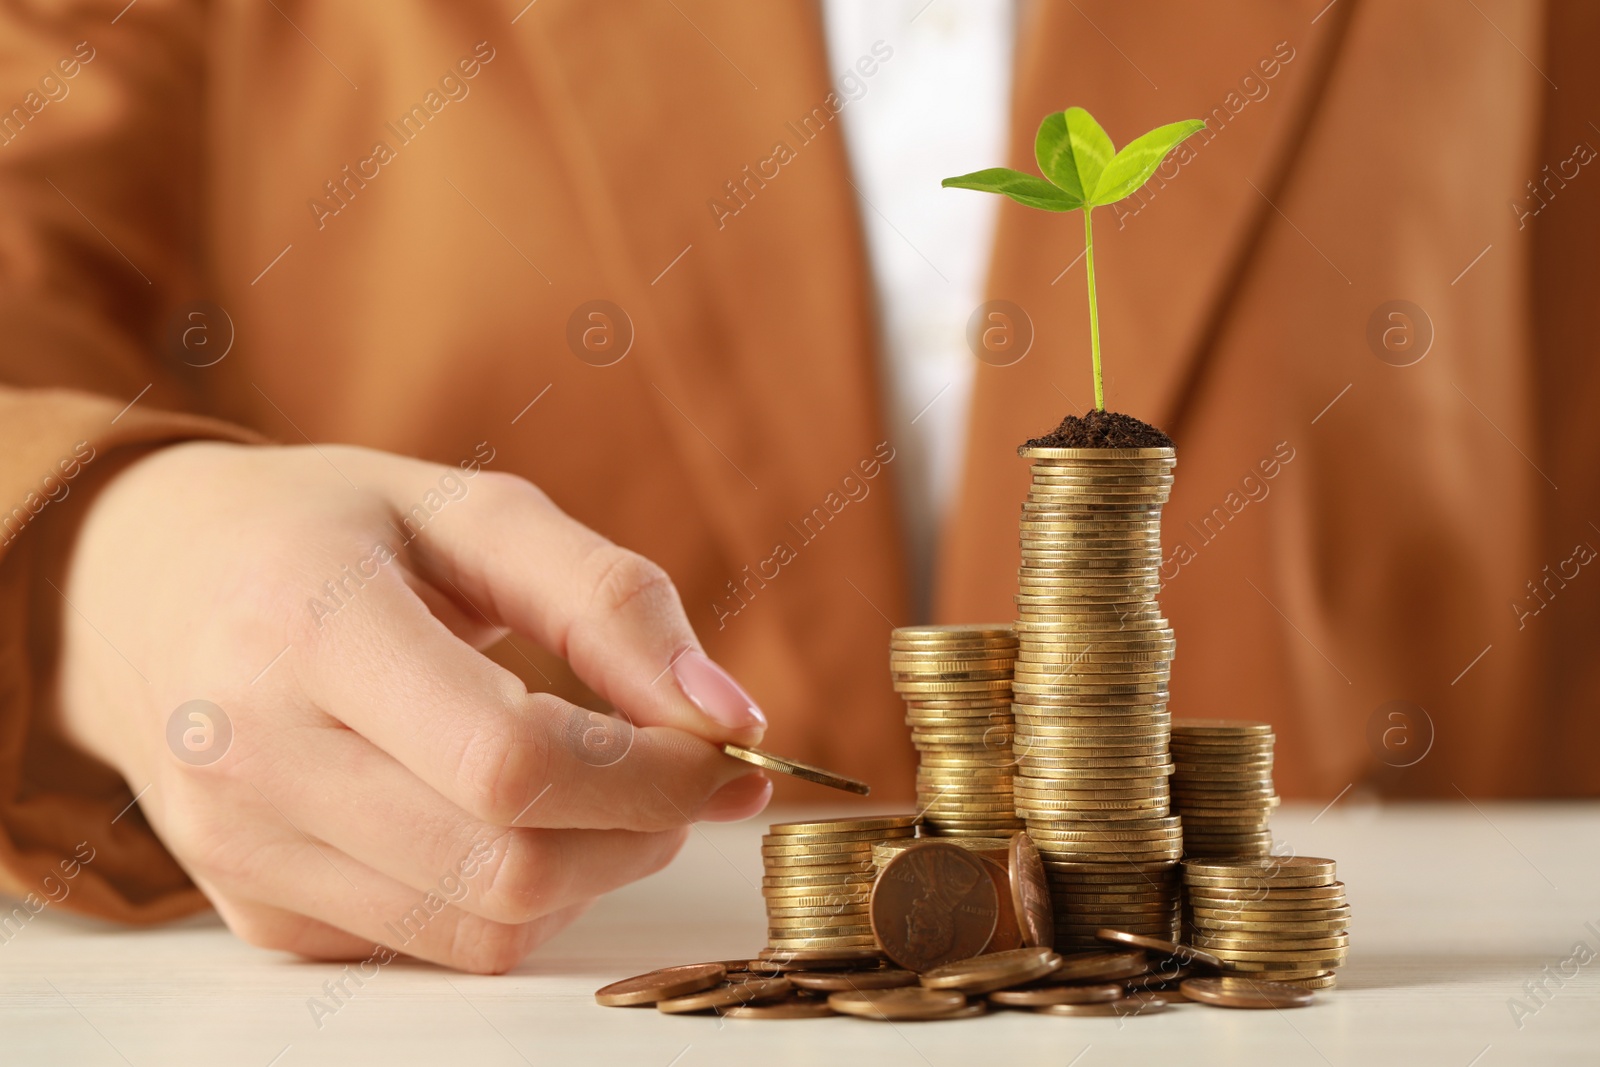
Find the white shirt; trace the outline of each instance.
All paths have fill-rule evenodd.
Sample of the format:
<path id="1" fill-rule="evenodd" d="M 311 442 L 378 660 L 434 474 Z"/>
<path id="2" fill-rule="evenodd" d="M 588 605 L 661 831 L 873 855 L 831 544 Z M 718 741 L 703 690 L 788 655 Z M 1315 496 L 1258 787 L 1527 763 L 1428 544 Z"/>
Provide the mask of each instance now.
<path id="1" fill-rule="evenodd" d="M 961 475 L 975 359 L 966 342 L 968 319 L 984 299 L 999 197 L 940 187 L 941 178 L 1005 163 L 1014 27 L 1014 0 L 823 0 L 830 66 L 844 106 L 841 115 L 876 289 L 888 424 L 909 542 L 907 546 L 917 622 L 929 618 L 938 535 Z M 863 55 L 877 60 L 858 69 Z"/>

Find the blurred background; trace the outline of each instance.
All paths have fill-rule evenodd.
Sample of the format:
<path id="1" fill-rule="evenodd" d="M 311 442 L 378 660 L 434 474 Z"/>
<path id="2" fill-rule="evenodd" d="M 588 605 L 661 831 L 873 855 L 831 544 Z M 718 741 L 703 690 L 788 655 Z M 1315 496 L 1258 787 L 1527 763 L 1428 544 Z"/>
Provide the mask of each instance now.
<path id="1" fill-rule="evenodd" d="M 1271 721 L 1283 795 L 1570 796 L 1600 793 L 1594 640 L 1600 629 L 1600 473 L 1593 433 L 1600 140 L 1600 8 L 1555 0 L 1238 0 L 1224 5 L 1096 0 L 474 0 L 457 4 L 117 1 L 8 5 L 0 16 L 0 244 L 3 394 L 54 455 L 89 440 L 97 455 L 191 435 L 358 444 L 452 464 L 472 459 L 534 480 L 575 517 L 668 568 L 711 655 L 737 674 L 772 719 L 766 747 L 871 780 L 886 797 L 910 797 L 914 757 L 886 665 L 892 626 L 1011 618 L 1026 467 L 1015 447 L 1092 403 L 1081 220 L 938 186 L 941 177 L 1004 164 L 1036 174 L 1031 141 L 1042 116 L 1075 104 L 1094 113 L 1117 144 L 1179 118 L 1206 122 L 1139 195 L 1094 215 L 1107 406 L 1163 427 L 1178 443 L 1177 487 L 1165 513 L 1162 604 L 1177 633 L 1172 713 Z M 7 469 L 7 546 L 71 476 Z M 532 685 L 587 697 L 560 662 L 520 641 L 493 653 Z M 74 414 L 83 398 L 137 415 L 102 433 Z M 0 558 L 12 579 L 30 560 L 20 547 Z M 815 787 L 780 782 L 781 800 Z"/>

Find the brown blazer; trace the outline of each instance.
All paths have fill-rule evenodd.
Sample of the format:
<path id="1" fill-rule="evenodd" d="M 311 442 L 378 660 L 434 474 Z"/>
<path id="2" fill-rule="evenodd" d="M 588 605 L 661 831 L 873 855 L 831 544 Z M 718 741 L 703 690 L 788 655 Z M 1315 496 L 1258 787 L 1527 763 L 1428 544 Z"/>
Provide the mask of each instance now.
<path id="1" fill-rule="evenodd" d="M 862 234 L 815 4 L 798 0 L 570 0 L 336 4 L 87 0 L 1 15 L 0 222 L 0 497 L 12 516 L 0 559 L 0 884 L 25 894 L 86 836 L 101 842 L 68 905 L 126 919 L 158 919 L 201 903 L 134 809 L 128 787 L 54 738 L 47 695 L 58 598 L 46 583 L 72 531 L 71 479 L 129 447 L 202 436 L 353 443 L 454 463 L 489 445 L 494 466 L 532 478 L 578 518 L 669 569 L 709 650 L 743 680 L 772 717 L 769 747 L 871 778 L 888 797 L 909 796 L 912 753 L 884 665 L 887 630 L 910 619 L 894 490 L 896 447 L 884 428 Z M 1600 544 L 1600 479 L 1579 433 L 1597 389 L 1589 352 L 1600 181 L 1571 162 L 1576 146 L 1600 144 L 1594 13 L 1574 4 L 1265 0 L 1228 6 L 1032 0 L 1021 11 L 1010 163 L 1028 169 L 1037 119 L 1073 102 L 1091 108 L 1117 141 L 1183 116 L 1211 123 L 1137 200 L 1096 214 L 1109 404 L 1169 428 L 1181 448 L 1162 601 L 1179 635 L 1173 711 L 1271 720 L 1283 793 L 1328 801 L 1350 785 L 1443 797 L 1594 793 L 1596 579 L 1548 580 L 1579 544 Z M 1019 364 L 980 367 L 959 504 L 943 537 L 937 612 L 942 621 L 1008 617 L 1025 467 L 1013 448 L 1090 397 L 1079 223 L 1004 205 L 990 292 L 1027 310 L 1036 340 Z M 1412 768 L 1387 767 L 1369 739 L 1372 717 L 1392 699 L 1420 704 L 1434 724 L 1431 752 Z M 1432 346 L 1415 366 L 1381 362 L 1367 338 L 1375 309 L 1398 298 L 1426 309 Z"/>

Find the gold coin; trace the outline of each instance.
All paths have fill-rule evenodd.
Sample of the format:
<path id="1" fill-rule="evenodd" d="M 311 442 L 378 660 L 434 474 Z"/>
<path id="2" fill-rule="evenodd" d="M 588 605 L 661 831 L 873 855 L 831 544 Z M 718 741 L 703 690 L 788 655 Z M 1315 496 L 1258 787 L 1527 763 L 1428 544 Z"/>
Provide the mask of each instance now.
<path id="1" fill-rule="evenodd" d="M 1343 966 L 1347 956 L 1335 949 L 1325 953 L 1308 952 L 1300 957 L 1277 960 L 1238 960 L 1234 958 L 1224 957 L 1229 973 L 1257 974 L 1264 977 L 1310 977 Z"/>
<path id="2" fill-rule="evenodd" d="M 894 629 L 891 634 L 891 642 L 907 639 L 932 640 L 947 640 L 1003 638 L 1011 634 L 1011 626 L 1007 621 L 981 624 L 941 624 L 901 627 Z"/>
<path id="3" fill-rule="evenodd" d="M 801 940 L 811 943 L 821 940 L 831 943 L 838 943 L 836 939 L 843 938 L 865 939 L 870 942 L 872 931 L 870 923 L 805 925 L 782 925 L 769 920 L 768 931 L 769 943 L 775 946 L 795 943 Z"/>
<path id="4" fill-rule="evenodd" d="M 761 855 L 777 858 L 790 857 L 829 857 L 828 862 L 842 862 L 855 855 L 870 855 L 873 840 L 865 839 L 856 841 L 830 842 L 818 842 L 810 844 L 790 845 L 760 845 Z"/>
<path id="5" fill-rule="evenodd" d="M 860 964 L 869 964 L 879 962 L 885 959 L 881 950 L 874 946 L 870 947 L 822 950 L 764 949 L 758 954 L 761 961 L 770 961 L 783 970 L 824 970 Z"/>
<path id="6" fill-rule="evenodd" d="M 1283 856 L 1257 860 L 1231 862 L 1220 860 L 1200 860 L 1185 862 L 1185 878 L 1274 880 L 1280 877 L 1321 877 L 1332 879 L 1335 875 L 1335 862 L 1329 859 L 1299 856 Z"/>
<path id="7" fill-rule="evenodd" d="M 1282 888 L 1274 887 L 1245 890 L 1222 889 L 1193 886 L 1188 889 L 1189 895 L 1194 898 L 1224 900 L 1247 900 L 1261 902 L 1323 900 L 1336 897 L 1342 900 L 1345 892 L 1344 883 L 1336 881 L 1327 885 L 1299 888 Z M 1248 906 L 1261 906 L 1261 903 L 1253 903 Z"/>
<path id="8" fill-rule="evenodd" d="M 1241 935 L 1231 938 L 1220 935 L 1208 935 L 1203 939 L 1206 946 L 1216 951 L 1235 950 L 1250 950 L 1301 953 L 1322 950 L 1347 948 L 1349 944 L 1349 934 L 1344 932 L 1326 937 L 1304 938 L 1294 940 L 1273 938 L 1267 939 L 1254 935 Z"/>
<path id="9" fill-rule="evenodd" d="M 769 948 L 776 950 L 833 950 L 845 948 L 866 948 L 875 945 L 872 934 L 869 932 L 865 934 L 846 936 L 824 936 L 788 938 L 784 937 L 769 937 Z"/>
<path id="10" fill-rule="evenodd" d="M 945 658 L 937 659 L 912 660 L 891 655 L 890 664 L 891 673 L 896 677 L 917 678 L 928 676 L 939 678 L 951 673 L 961 674 L 976 671 L 1001 671 L 1011 669 L 1016 660 L 1014 655 L 966 660 Z"/>
<path id="11" fill-rule="evenodd" d="M 1211 932 L 1245 931 L 1262 933 L 1329 934 L 1346 930 L 1349 926 L 1347 918 L 1292 923 L 1275 920 L 1262 921 L 1207 918 L 1195 921 L 1198 937 L 1200 933 Z"/>
<path id="12" fill-rule="evenodd" d="M 1219 1007 L 1249 1009 L 1304 1007 L 1312 1003 L 1315 997 L 1309 990 L 1285 986 L 1277 982 L 1225 976 L 1221 978 L 1193 978 L 1185 980 L 1180 988 L 1184 996 L 1193 1001 Z"/>
<path id="13" fill-rule="evenodd" d="M 853 891 L 859 886 L 870 887 L 871 864 L 866 864 L 863 869 L 854 865 L 837 871 L 805 875 L 770 875 L 763 877 L 761 884 L 762 889 L 813 888 L 820 892 L 832 887 Z"/>
<path id="14" fill-rule="evenodd" d="M 1176 450 L 1170 447 L 1130 448 L 1103 448 L 1097 447 L 1077 448 L 1034 446 L 1018 447 L 1018 455 L 1033 461 L 1035 466 L 1045 463 L 1055 463 L 1093 467 L 1156 464 L 1174 465 L 1176 461 Z"/>
<path id="15" fill-rule="evenodd" d="M 1216 920 L 1236 922 L 1273 923 L 1314 923 L 1350 918 L 1350 911 L 1348 905 L 1317 909 L 1295 910 L 1291 911 L 1262 909 L 1222 907 L 1207 907 L 1194 904 L 1191 909 L 1197 924 Z"/>
<path id="16" fill-rule="evenodd" d="M 854 905 L 789 908 L 772 907 L 770 900 L 766 914 L 770 924 L 774 920 L 845 918 L 854 915 L 866 915 L 869 909 L 865 903 Z"/>
<path id="17" fill-rule="evenodd" d="M 725 743 L 722 747 L 724 754 L 767 770 L 771 770 L 825 786 L 865 796 L 870 793 L 870 786 L 860 781 L 833 773 L 826 770 L 759 750 Z"/>
<path id="18" fill-rule="evenodd" d="M 870 884 L 858 892 L 852 893 L 817 892 L 804 887 L 763 889 L 762 894 L 769 907 L 798 908 L 824 908 L 847 907 L 866 904 L 870 889 Z"/>
<path id="19" fill-rule="evenodd" d="M 881 828 L 848 829 L 814 832 L 789 832 L 773 829 L 761 837 L 762 844 L 805 845 L 836 843 L 865 842 L 869 844 L 899 835 L 910 837 L 915 831 L 915 822 L 900 826 Z M 915 819 L 914 815 L 899 818 Z"/>
<path id="20" fill-rule="evenodd" d="M 1181 720 L 1181 729 L 1185 734 L 1197 737 L 1270 737 L 1273 731 L 1270 724 L 1258 721 L 1205 718 L 1185 718 Z"/>

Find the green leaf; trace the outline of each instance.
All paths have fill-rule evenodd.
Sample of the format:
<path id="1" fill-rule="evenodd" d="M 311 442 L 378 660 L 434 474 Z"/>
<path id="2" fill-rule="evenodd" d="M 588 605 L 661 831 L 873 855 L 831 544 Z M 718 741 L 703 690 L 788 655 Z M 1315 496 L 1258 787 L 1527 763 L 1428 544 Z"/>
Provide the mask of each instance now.
<path id="1" fill-rule="evenodd" d="M 1082 198 L 1073 196 L 1043 179 L 1007 168 L 990 168 L 965 175 L 943 179 L 942 186 L 948 188 L 962 188 L 1001 194 L 1027 206 L 1061 212 L 1073 210 L 1083 206 Z"/>
<path id="2" fill-rule="evenodd" d="M 1042 173 L 1052 182 L 1077 199 L 1087 201 L 1099 181 L 1103 170 L 1114 154 L 1113 144 L 1101 126 L 1085 109 L 1071 106 L 1064 111 L 1047 116 L 1042 122 L 1036 135 L 1035 154 Z"/>
<path id="3" fill-rule="evenodd" d="M 1086 198 L 1092 206 L 1105 206 L 1129 196 L 1147 182 L 1171 150 L 1183 140 L 1204 127 L 1202 120 L 1185 120 L 1157 128 L 1131 142 L 1115 155 L 1100 174 L 1092 192 Z"/>

